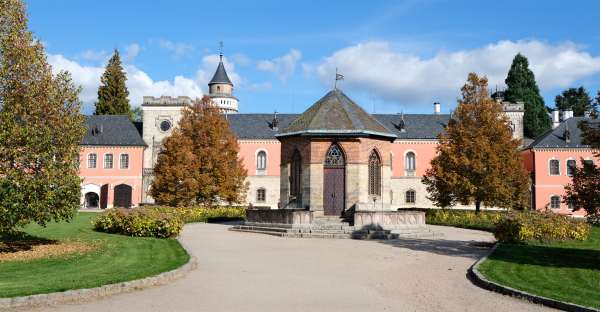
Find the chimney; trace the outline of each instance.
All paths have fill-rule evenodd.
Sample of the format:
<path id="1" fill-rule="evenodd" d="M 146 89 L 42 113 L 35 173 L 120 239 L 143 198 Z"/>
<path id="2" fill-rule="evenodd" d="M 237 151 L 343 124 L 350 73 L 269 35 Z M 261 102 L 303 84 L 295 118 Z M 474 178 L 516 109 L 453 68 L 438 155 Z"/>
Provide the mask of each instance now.
<path id="1" fill-rule="evenodd" d="M 589 119 L 590 117 L 591 119 L 591 110 L 586 110 L 584 113 L 584 117 Z"/>
<path id="2" fill-rule="evenodd" d="M 556 109 L 552 111 L 552 128 L 555 129 L 560 123 L 559 113 L 561 113 Z"/>
<path id="3" fill-rule="evenodd" d="M 438 115 L 439 113 L 440 115 L 441 107 L 441 106 L 439 102 L 434 102 L 434 114 Z"/>
<path id="4" fill-rule="evenodd" d="M 564 111 L 563 112 L 563 120 L 566 120 L 570 118 L 574 118 L 573 117 L 574 114 L 572 109 L 568 109 Z"/>

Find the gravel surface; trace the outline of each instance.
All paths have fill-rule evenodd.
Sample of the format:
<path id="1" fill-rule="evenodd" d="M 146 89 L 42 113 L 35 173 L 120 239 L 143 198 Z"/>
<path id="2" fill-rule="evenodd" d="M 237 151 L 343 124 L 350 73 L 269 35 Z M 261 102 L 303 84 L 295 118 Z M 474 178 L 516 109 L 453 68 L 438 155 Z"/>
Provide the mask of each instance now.
<path id="1" fill-rule="evenodd" d="M 187 276 L 168 285 L 84 303 L 76 303 L 38 309 L 33 311 L 84 311 L 88 312 L 159 311 L 411 311 L 551 311 L 547 308 L 484 290 L 472 285 L 466 278 L 467 268 L 490 249 L 481 243 L 494 241 L 489 233 L 443 227 L 432 227 L 446 236 L 441 240 L 414 240 L 372 241 L 280 238 L 265 235 L 227 231 L 227 226 L 207 224 L 186 225 L 181 240 L 198 259 L 198 268 Z"/>

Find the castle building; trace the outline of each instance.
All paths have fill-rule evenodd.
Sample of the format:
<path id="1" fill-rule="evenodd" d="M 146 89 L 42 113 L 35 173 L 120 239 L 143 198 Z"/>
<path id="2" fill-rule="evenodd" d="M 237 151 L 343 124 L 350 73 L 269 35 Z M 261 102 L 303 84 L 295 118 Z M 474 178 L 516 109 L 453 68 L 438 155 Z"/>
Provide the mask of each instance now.
<path id="1" fill-rule="evenodd" d="M 238 100 L 233 94 L 234 86 L 228 76 L 221 57 L 216 73 L 209 83 L 209 96 L 227 117 L 230 128 L 238 138 L 239 156 L 248 172 L 249 189 L 244 204 L 272 208 L 307 208 L 317 214 L 336 215 L 349 209 L 364 210 L 394 210 L 413 207 L 426 208 L 434 207 L 421 180 L 436 154 L 437 137 L 445 128 L 452 115 L 441 113 L 440 103 L 434 103 L 432 114 L 369 114 L 339 89 L 331 90 L 301 114 L 238 114 Z M 80 155 L 80 174 L 82 178 L 81 207 L 95 208 L 130 207 L 153 202 L 148 192 L 153 176 L 152 171 L 162 147 L 163 140 L 171 134 L 181 118 L 183 110 L 194 102 L 188 97 L 143 97 L 143 122 L 135 125 L 124 116 L 88 116 L 87 131 Z M 590 147 L 582 144 L 577 124 L 581 118 L 564 114 L 565 120 L 555 122 L 555 128 L 523 148 L 522 155 L 525 167 L 531 174 L 532 208 L 541 210 L 547 207 L 559 213 L 573 214 L 572 207 L 563 203 L 564 185 L 569 184 L 573 166 L 579 158 L 598 163 Z M 523 139 L 523 104 L 506 102 L 499 93 L 493 96 L 502 105 L 515 138 Z"/>

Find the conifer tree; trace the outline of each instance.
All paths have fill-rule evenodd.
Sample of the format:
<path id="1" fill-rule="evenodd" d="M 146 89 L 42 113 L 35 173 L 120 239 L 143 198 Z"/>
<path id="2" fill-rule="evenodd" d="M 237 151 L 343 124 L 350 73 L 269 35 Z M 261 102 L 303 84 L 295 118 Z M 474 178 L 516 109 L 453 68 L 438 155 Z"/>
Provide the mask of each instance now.
<path id="1" fill-rule="evenodd" d="M 593 102 L 592 98 L 589 95 L 583 86 L 577 88 L 570 88 L 564 91 L 559 95 L 556 96 L 555 101 L 555 105 L 557 109 L 562 111 L 567 110 L 573 110 L 573 115 L 579 117 L 584 116 L 586 112 L 596 112 L 596 107 L 597 103 Z"/>
<path id="2" fill-rule="evenodd" d="M 519 101 L 524 102 L 525 107 L 524 118 L 524 135 L 533 139 L 551 128 L 551 121 L 549 117 L 542 98 L 533 73 L 528 67 L 528 62 L 527 58 L 519 53 L 514 58 L 512 64 L 505 82 L 507 86 L 505 93 L 506 100 L 513 102 Z"/>
<path id="3" fill-rule="evenodd" d="M 98 100 L 95 105 L 95 115 L 128 115 L 132 120 L 133 118 L 128 98 L 129 93 L 126 86 L 126 82 L 127 78 L 122 66 L 118 50 L 115 49 L 113 56 L 109 60 L 104 73 L 101 78 L 101 84 L 98 89 Z"/>
<path id="4" fill-rule="evenodd" d="M 247 173 L 243 167 L 242 160 L 238 158 L 239 147 L 236 138 L 230 129 L 227 121 L 221 114 L 210 98 L 206 96 L 184 111 L 178 126 L 170 136 L 164 140 L 163 150 L 159 155 L 157 163 L 154 169 L 154 178 L 150 193 L 157 203 L 172 206 L 182 206 L 200 204 L 209 206 L 220 202 L 239 203 L 243 199 L 247 187 L 245 180 Z"/>
<path id="5" fill-rule="evenodd" d="M 487 90 L 487 77 L 479 78 L 476 74 L 470 73 L 466 84 L 462 88 L 462 97 L 447 126 L 446 131 L 438 136 L 437 156 L 433 160 L 423 179 L 432 200 L 438 207 L 448 207 L 458 203 L 465 204 L 475 203 L 476 212 L 480 210 L 480 205 L 520 209 L 526 205 L 528 179 L 518 151 L 520 141 L 512 138 L 512 134 L 508 126 L 509 119 L 503 114 L 501 105 L 489 97 Z"/>
<path id="6" fill-rule="evenodd" d="M 43 225 L 51 221 L 67 220 L 71 218 L 79 207 L 80 195 L 80 182 L 77 159 L 84 130 L 84 117 L 80 114 L 79 89 L 75 87 L 68 73 L 62 72 L 54 76 L 47 62 L 43 46 L 28 30 L 24 4 L 19 0 L 0 0 L 0 233 L 13 231 L 15 227 L 33 222 Z"/>

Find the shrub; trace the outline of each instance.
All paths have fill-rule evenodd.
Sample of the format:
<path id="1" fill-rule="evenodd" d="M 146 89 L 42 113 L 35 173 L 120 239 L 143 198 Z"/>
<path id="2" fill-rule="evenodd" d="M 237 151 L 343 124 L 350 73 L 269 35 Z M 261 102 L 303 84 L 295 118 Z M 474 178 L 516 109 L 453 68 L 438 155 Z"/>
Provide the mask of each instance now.
<path id="1" fill-rule="evenodd" d="M 515 243 L 534 241 L 545 242 L 567 240 L 584 240 L 589 236 L 590 226 L 582 220 L 578 220 L 570 217 L 564 216 L 550 212 L 521 212 L 519 213 L 511 213 L 507 215 L 498 222 L 494 231 L 495 238 L 500 242 Z"/>
<path id="2" fill-rule="evenodd" d="M 159 213 L 163 213 L 175 215 L 178 218 L 184 223 L 201 222 L 210 222 L 225 221 L 244 220 L 245 218 L 245 207 L 228 207 L 224 206 L 216 207 L 175 207 L 157 206 L 147 207 L 146 209 Z"/>
<path id="3" fill-rule="evenodd" d="M 481 211 L 477 213 L 471 210 L 430 209 L 426 211 L 426 224 L 452 226 L 462 228 L 482 230 L 487 231 L 493 231 L 497 222 L 501 220 L 506 213 L 505 211 Z"/>
<path id="4" fill-rule="evenodd" d="M 121 234 L 138 237 L 148 237 L 165 238 L 177 236 L 180 232 L 183 226 L 182 220 L 173 214 L 163 213 L 142 208 L 137 208 L 133 209 L 115 209 L 107 211 L 98 216 L 94 221 L 94 229 L 98 231 Z"/>

